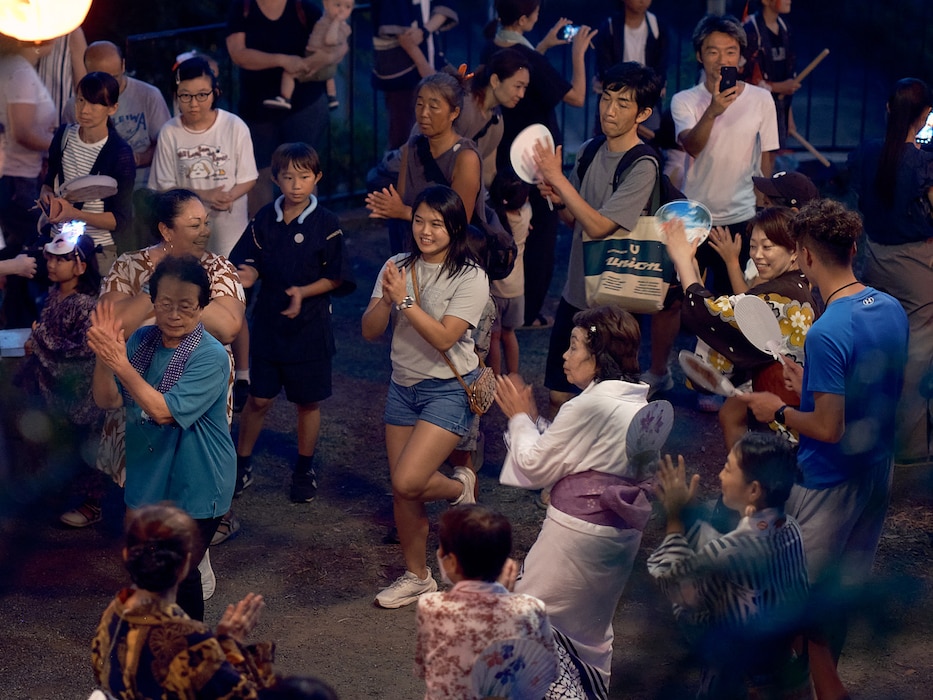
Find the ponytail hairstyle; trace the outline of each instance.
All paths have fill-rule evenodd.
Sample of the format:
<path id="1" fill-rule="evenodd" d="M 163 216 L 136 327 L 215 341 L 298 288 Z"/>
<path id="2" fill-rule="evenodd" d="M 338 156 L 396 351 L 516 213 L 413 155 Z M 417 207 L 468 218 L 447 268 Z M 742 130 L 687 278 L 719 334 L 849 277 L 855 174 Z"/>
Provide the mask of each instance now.
<path id="1" fill-rule="evenodd" d="M 874 185 L 876 191 L 885 207 L 890 208 L 894 206 L 897 166 L 908 138 L 908 131 L 933 105 L 933 93 L 928 85 L 921 80 L 913 78 L 904 78 L 895 83 L 894 89 L 887 102 L 887 126 Z"/>
<path id="2" fill-rule="evenodd" d="M 505 27 L 513 25 L 523 16 L 530 15 L 541 6 L 542 0 L 495 0 L 496 19 L 491 20 L 484 28 L 483 34 L 486 39 L 493 40 L 499 26 Z"/>
<path id="3" fill-rule="evenodd" d="M 491 76 L 496 75 L 500 81 L 506 80 L 522 69 L 527 70 L 530 76 L 531 65 L 522 52 L 510 47 L 501 49 L 492 54 L 488 62 L 477 69 L 469 87 L 471 95 L 479 104 L 485 99 L 485 92 L 490 83 Z"/>

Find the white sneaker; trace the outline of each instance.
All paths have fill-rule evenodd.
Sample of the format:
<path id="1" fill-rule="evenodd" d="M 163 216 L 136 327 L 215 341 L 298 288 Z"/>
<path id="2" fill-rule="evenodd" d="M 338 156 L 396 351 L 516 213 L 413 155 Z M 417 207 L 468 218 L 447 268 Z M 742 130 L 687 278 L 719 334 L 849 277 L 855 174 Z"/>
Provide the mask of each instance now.
<path id="1" fill-rule="evenodd" d="M 460 496 L 450 503 L 451 505 L 472 504 L 476 503 L 475 491 L 476 477 L 476 473 L 471 469 L 467 467 L 454 467 L 453 479 L 463 483 L 463 490 Z"/>
<path id="2" fill-rule="evenodd" d="M 390 585 L 381 591 L 375 598 L 375 603 L 380 607 L 394 609 L 416 602 L 422 594 L 437 591 L 437 585 L 429 568 L 426 579 L 421 579 L 411 572 L 407 571 Z"/>
<path id="3" fill-rule="evenodd" d="M 211 566 L 209 548 L 197 567 L 201 577 L 202 597 L 205 601 L 209 599 L 214 595 L 216 587 L 216 576 Z"/>

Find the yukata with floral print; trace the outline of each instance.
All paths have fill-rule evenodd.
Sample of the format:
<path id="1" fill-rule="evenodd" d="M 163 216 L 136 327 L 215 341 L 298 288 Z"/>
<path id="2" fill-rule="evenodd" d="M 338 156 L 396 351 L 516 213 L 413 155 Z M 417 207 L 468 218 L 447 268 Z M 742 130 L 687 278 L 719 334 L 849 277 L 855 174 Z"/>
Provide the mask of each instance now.
<path id="1" fill-rule="evenodd" d="M 759 212 L 749 223 L 751 258 L 757 275 L 750 280 L 745 280 L 745 270 L 739 266 L 740 235 L 733 236 L 727 229 L 713 229 L 709 243 L 725 261 L 734 294 L 756 295 L 767 303 L 778 322 L 782 335 L 779 352 L 800 364 L 804 363 L 804 343 L 807 333 L 817 314 L 809 283 L 796 264 L 796 247 L 789 234 L 794 211 L 783 207 L 773 207 Z M 789 406 L 799 405 L 799 396 L 785 389 L 780 365 L 770 354 L 760 351 L 745 338 L 735 321 L 733 305 L 737 297 L 728 295 L 716 296 L 702 284 L 694 267 L 694 247 L 678 232 L 670 230 L 668 234 L 668 250 L 685 290 L 682 312 L 682 325 L 701 341 L 697 351 L 722 373 L 730 375 L 732 383 L 737 386 L 750 382 L 755 389 L 777 392 Z M 727 399 L 720 412 L 720 422 L 724 430 L 726 445 L 730 449 L 747 428 L 747 408 L 736 399 Z M 770 428 L 796 442 L 796 436 L 778 423 L 772 423 Z"/>
<path id="2" fill-rule="evenodd" d="M 508 557 L 512 547 L 511 526 L 506 516 L 475 504 L 454 506 L 441 516 L 439 527 L 438 568 L 445 582 L 453 585 L 451 590 L 423 594 L 418 600 L 415 674 L 426 682 L 425 700 L 471 700 L 490 697 L 541 698 L 558 675 L 558 659 L 554 635 L 542 601 L 530 595 L 510 592 L 504 584 L 513 584 L 519 565 Z"/>

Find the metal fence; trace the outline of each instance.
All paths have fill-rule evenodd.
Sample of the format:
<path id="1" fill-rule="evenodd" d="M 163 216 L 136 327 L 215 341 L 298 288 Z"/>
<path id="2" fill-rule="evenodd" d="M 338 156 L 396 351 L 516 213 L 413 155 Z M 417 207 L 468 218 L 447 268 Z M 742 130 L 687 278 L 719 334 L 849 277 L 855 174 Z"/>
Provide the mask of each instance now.
<path id="1" fill-rule="evenodd" d="M 890 21 L 891 10 L 876 3 L 849 0 L 849 10 L 856 4 L 859 10 L 844 23 L 831 24 L 833 2 L 805 10 L 803 26 L 794 29 L 799 69 L 826 46 L 832 51 L 795 96 L 793 106 L 799 132 L 820 150 L 830 155 L 850 150 L 867 137 L 883 134 L 885 95 L 894 79 L 910 74 L 929 79 L 930 67 L 924 63 L 933 49 L 933 3 L 909 1 L 900 6 L 899 20 L 908 22 L 903 43 L 884 36 L 900 52 L 877 60 L 862 50 L 880 23 Z M 341 107 L 331 113 L 329 146 L 322 155 L 325 177 L 321 184 L 322 195 L 330 199 L 356 197 L 366 191 L 366 172 L 382 158 L 386 123 L 381 95 L 370 86 L 372 24 L 368 4 L 358 4 L 352 18 L 351 50 L 337 76 Z M 177 54 L 194 48 L 213 55 L 221 66 L 222 108 L 235 109 L 238 96 L 236 69 L 226 54 L 224 24 L 209 25 L 127 37 L 127 62 L 134 76 L 157 85 L 170 100 L 173 89 L 170 68 Z M 478 2 L 461 11 L 461 25 L 444 38 L 446 54 L 451 63 L 475 66 L 483 45 L 482 28 L 489 17 L 483 3 Z M 669 23 L 672 46 L 666 98 L 696 83 L 698 72 L 690 37 L 693 19 L 680 18 L 680 25 Z M 582 110 L 564 105 L 558 111 L 567 155 L 591 134 L 595 119 L 596 95 L 592 95 Z M 549 52 L 549 57 L 564 74 L 570 76 L 570 48 L 558 47 Z M 588 56 L 588 75 L 592 75 L 592 56 Z M 871 47 L 880 52 L 881 41 Z M 833 32 L 819 24 L 826 22 Z"/>

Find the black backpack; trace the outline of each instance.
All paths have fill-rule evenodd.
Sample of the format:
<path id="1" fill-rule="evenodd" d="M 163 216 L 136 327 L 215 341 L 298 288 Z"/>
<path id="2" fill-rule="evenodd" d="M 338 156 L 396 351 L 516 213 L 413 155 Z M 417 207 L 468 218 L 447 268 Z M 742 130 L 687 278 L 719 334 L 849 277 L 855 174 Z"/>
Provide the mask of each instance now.
<path id="1" fill-rule="evenodd" d="M 653 160 L 657 168 L 658 176 L 651 198 L 646 208 L 649 215 L 653 215 L 661 205 L 674 201 L 687 199 L 683 192 L 673 185 L 668 176 L 662 172 L 661 157 L 655 149 L 649 145 L 641 143 L 628 150 L 618 162 L 613 177 L 612 190 L 616 191 L 619 185 L 634 165 L 643 158 L 649 158 Z M 584 175 L 595 157 L 599 149 L 606 140 L 605 135 L 599 135 L 587 142 L 577 161 L 576 169 L 579 181 L 582 183 Z"/>

